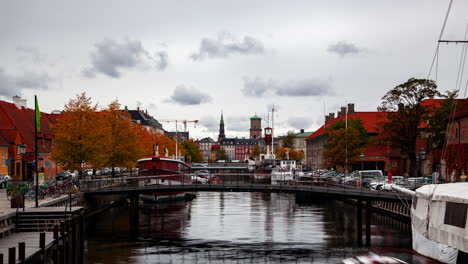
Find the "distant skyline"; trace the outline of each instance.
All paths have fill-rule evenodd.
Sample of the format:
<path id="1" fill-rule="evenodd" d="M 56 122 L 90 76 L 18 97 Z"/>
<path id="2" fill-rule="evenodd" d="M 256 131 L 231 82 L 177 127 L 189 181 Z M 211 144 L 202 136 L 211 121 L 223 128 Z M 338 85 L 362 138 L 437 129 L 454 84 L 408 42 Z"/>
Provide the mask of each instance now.
<path id="1" fill-rule="evenodd" d="M 141 108 L 159 120 L 200 120 L 199 125 L 188 124 L 190 135 L 196 139 L 207 137 L 217 138 L 220 115 L 223 110 L 227 137 L 249 137 L 250 117 L 256 114 L 264 119 L 263 126 L 273 103 L 278 111 L 275 120 L 276 134 L 281 135 L 290 130 L 314 131 L 323 123 L 325 114 L 337 111 L 348 103 L 355 103 L 355 111 L 374 111 L 387 91 L 411 78 L 427 78 L 428 73 L 449 1 L 422 0 L 408 1 L 335 0 L 327 1 L 219 1 L 211 0 L 170 2 L 153 0 L 133 2 L 121 0 L 79 1 L 46 0 L 38 1 L 4 1 L 0 2 L 0 100 L 11 102 L 14 94 L 26 99 L 30 108 L 34 107 L 34 95 L 37 94 L 42 111 L 63 110 L 63 106 L 78 94 L 85 92 L 102 107 L 117 99 L 122 105 L 132 109 Z M 437 82 L 441 91 L 454 90 L 462 46 L 441 44 L 437 70 Z M 454 0 L 442 39 L 463 39 L 468 21 L 468 1 Z M 161 121 L 166 130 L 175 131 L 174 124 Z M 430 78 L 436 79 L 435 68 Z M 466 83 L 466 73 L 461 83 Z"/>

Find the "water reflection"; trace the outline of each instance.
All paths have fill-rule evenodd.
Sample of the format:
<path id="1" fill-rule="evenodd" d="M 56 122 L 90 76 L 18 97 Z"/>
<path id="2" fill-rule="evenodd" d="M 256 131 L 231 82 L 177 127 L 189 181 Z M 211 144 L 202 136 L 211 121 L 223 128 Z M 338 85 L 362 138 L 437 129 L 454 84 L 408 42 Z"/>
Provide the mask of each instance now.
<path id="1" fill-rule="evenodd" d="M 187 203 L 183 202 L 160 204 L 140 204 L 139 237 L 137 241 L 129 241 L 129 216 L 128 207 L 115 208 L 93 219 L 94 227 L 88 234 L 86 257 L 86 263 L 280 263 L 340 263 L 343 258 L 370 251 L 382 252 L 390 256 L 396 256 L 411 263 L 425 263 L 424 259 L 411 254 L 411 241 L 409 228 L 399 228 L 398 224 L 392 225 L 382 217 L 373 219 L 372 234 L 372 248 L 358 248 L 356 241 L 355 207 L 340 202 L 316 199 L 308 203 L 297 203 L 293 194 L 247 193 L 199 193 L 197 199 Z"/>

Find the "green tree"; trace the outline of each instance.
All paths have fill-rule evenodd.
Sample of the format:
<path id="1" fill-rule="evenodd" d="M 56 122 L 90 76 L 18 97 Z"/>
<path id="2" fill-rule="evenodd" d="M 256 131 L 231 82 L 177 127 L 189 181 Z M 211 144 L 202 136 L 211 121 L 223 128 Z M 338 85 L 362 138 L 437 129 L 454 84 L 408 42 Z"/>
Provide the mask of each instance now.
<path id="1" fill-rule="evenodd" d="M 255 146 L 250 158 L 253 159 L 255 157 L 259 157 L 261 153 L 259 145 L 255 145 Z"/>
<path id="2" fill-rule="evenodd" d="M 421 123 L 430 112 L 429 108 L 422 105 L 423 100 L 437 96 L 441 96 L 436 84 L 433 80 L 411 78 L 406 82 L 397 86 L 388 92 L 382 98 L 382 102 L 378 109 L 380 111 L 391 112 L 387 115 L 389 120 L 383 124 L 383 131 L 385 138 L 391 142 L 392 146 L 399 148 L 402 154 L 406 154 L 410 161 L 410 175 L 414 176 L 418 175 L 418 169 L 416 161 L 416 140 L 420 132 L 418 128 Z"/>
<path id="3" fill-rule="evenodd" d="M 341 167 L 347 170 L 345 166 L 358 161 L 361 153 L 369 141 L 369 137 L 367 132 L 362 123 L 361 119 L 352 119 L 347 121 L 347 127 L 345 121 L 340 120 L 334 123 L 331 127 L 326 130 L 327 141 L 325 145 L 324 158 L 328 167 Z"/>
<path id="4" fill-rule="evenodd" d="M 216 160 L 227 160 L 228 158 L 228 157 L 225 150 L 223 149 L 225 148 L 219 148 L 219 149 L 216 153 L 216 157 L 215 155 Z"/>
<path id="5" fill-rule="evenodd" d="M 296 133 L 293 131 L 288 131 L 286 136 L 283 137 L 282 142 L 282 147 L 293 149 L 294 149 L 294 141 Z"/>
<path id="6" fill-rule="evenodd" d="M 445 91 L 447 92 L 441 96 L 447 100 L 441 101 L 440 106 L 430 109 L 430 113 L 427 115 L 426 120 L 428 127 L 424 129 L 428 134 L 428 136 L 434 148 L 442 148 L 445 142 L 447 126 L 449 122 L 449 117 L 451 112 L 455 110 L 457 106 L 456 99 L 458 95 L 458 90 L 453 91 Z"/>
<path id="7" fill-rule="evenodd" d="M 186 140 L 181 144 L 183 148 L 187 158 L 188 163 L 189 162 L 201 162 L 203 159 L 203 157 L 200 150 L 199 145 L 192 140 Z"/>

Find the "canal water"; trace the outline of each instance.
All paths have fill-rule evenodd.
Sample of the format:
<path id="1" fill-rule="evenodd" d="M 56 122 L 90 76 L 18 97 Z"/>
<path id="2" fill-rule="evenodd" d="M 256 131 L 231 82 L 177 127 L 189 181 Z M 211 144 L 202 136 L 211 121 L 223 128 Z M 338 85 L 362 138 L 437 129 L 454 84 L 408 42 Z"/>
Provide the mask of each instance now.
<path id="1" fill-rule="evenodd" d="M 130 240 L 129 210 L 127 206 L 115 207 L 88 220 L 85 256 L 85 263 L 341 263 L 345 258 L 373 253 L 381 255 L 396 257 L 409 263 L 432 263 L 426 259 L 411 252 L 411 233 L 409 225 L 384 216 L 372 215 L 372 247 L 358 247 L 356 237 L 356 212 L 354 206 L 339 201 L 315 199 L 305 202 L 297 202 L 294 194 L 246 193 L 208 193 L 200 192 L 194 201 L 153 204 L 140 203 L 139 228 L 138 240 Z"/>

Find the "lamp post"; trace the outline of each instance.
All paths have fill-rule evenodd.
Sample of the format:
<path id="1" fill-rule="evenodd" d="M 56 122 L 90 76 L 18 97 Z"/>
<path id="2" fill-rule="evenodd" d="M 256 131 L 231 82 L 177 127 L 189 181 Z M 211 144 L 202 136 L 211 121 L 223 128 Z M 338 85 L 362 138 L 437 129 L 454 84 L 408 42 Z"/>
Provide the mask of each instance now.
<path id="1" fill-rule="evenodd" d="M 362 177 L 363 165 L 363 161 L 364 155 L 361 151 L 360 159 L 361 157 L 361 172 L 359 173 L 360 177 L 360 186 L 362 189 Z"/>
<path id="2" fill-rule="evenodd" d="M 421 146 L 421 151 L 420 151 L 418 156 L 419 156 L 421 164 L 420 167 L 420 172 L 418 172 L 422 175 L 420 176 L 424 176 L 424 161 L 426 158 L 426 153 L 423 146 L 422 148 Z"/>

